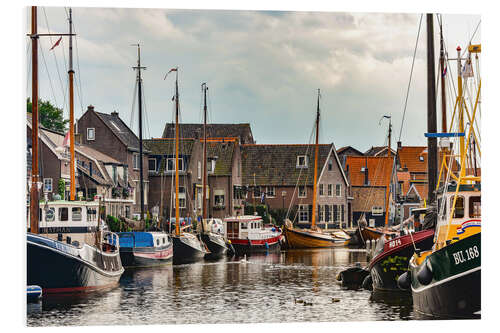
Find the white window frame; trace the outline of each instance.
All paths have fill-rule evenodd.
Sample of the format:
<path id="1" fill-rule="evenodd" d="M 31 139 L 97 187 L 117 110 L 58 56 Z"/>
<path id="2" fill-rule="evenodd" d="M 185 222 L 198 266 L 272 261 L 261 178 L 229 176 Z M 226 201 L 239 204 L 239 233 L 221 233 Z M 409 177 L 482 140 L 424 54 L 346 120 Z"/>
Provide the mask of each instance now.
<path id="1" fill-rule="evenodd" d="M 319 205 L 318 218 L 319 222 L 325 222 L 325 205 Z"/>
<path id="2" fill-rule="evenodd" d="M 372 214 L 372 216 L 383 216 L 383 208 L 380 206 L 372 206 L 371 212 Z"/>
<path id="3" fill-rule="evenodd" d="M 308 168 L 308 156 L 306 155 L 298 155 L 297 157 L 296 164 L 296 168 Z M 300 159 L 303 158 L 304 158 L 304 164 L 300 164 Z"/>
<path id="4" fill-rule="evenodd" d="M 319 184 L 319 188 L 318 193 L 319 191 L 319 196 L 322 197 L 324 196 L 324 184 Z"/>
<path id="5" fill-rule="evenodd" d="M 335 193 L 337 197 L 341 197 L 342 195 L 342 184 L 336 184 L 335 189 Z"/>
<path id="6" fill-rule="evenodd" d="M 328 171 L 333 171 L 333 161 L 331 158 L 328 162 Z"/>
<path id="7" fill-rule="evenodd" d="M 133 170 L 138 170 L 139 168 L 140 163 L 139 158 L 139 153 L 133 153 L 132 159 L 134 160 L 132 162 L 133 166 Z"/>
<path id="8" fill-rule="evenodd" d="M 179 186 L 179 208 L 183 209 L 186 208 L 187 201 L 186 200 L 186 194 L 185 187 L 183 186 Z M 175 209 L 176 201 L 176 193 L 173 193 L 173 200 L 174 198 L 173 206 Z"/>
<path id="9" fill-rule="evenodd" d="M 300 204 L 298 210 L 298 218 L 299 223 L 304 222 L 309 222 L 309 209 L 308 205 L 304 204 Z"/>
<path id="10" fill-rule="evenodd" d="M 169 157 L 171 158 L 167 158 L 166 169 L 167 172 L 175 172 L 175 162 L 174 165 L 174 169 L 170 169 L 169 166 L 169 161 L 175 161 L 175 157 Z M 180 166 L 179 171 L 184 171 L 184 161 L 182 157 L 180 157 L 177 159 L 181 161 L 181 168 Z"/>
<path id="11" fill-rule="evenodd" d="M 87 128 L 87 141 L 95 141 L 95 128 Z M 88 133 L 91 133 L 91 131 L 93 135 L 92 136 Z"/>
<path id="12" fill-rule="evenodd" d="M 298 198 L 307 198 L 307 186 L 303 185 L 299 185 L 298 192 Z M 301 186 L 304 190 L 304 195 L 301 195 Z"/>
<path id="13" fill-rule="evenodd" d="M 198 161 L 197 166 L 197 173 L 198 177 L 197 177 L 200 181 L 202 177 L 201 162 L 202 161 Z"/>
<path id="14" fill-rule="evenodd" d="M 43 187 L 44 193 L 54 192 L 53 191 L 53 179 L 51 178 L 44 178 L 43 181 Z M 47 184 L 50 183 L 50 190 L 47 189 Z"/>
<path id="15" fill-rule="evenodd" d="M 269 198 L 275 198 L 276 196 L 276 190 L 274 186 L 268 186 L 270 187 L 266 187 L 266 197 Z"/>
<path id="16" fill-rule="evenodd" d="M 156 158 L 148 158 L 148 171 L 156 172 L 157 170 L 157 162 Z M 154 162 L 154 170 L 150 169 L 149 166 L 149 162 L 153 160 Z"/>
<path id="17" fill-rule="evenodd" d="M 327 193 L 328 197 L 333 197 L 333 184 L 328 184 L 327 189 Z"/>

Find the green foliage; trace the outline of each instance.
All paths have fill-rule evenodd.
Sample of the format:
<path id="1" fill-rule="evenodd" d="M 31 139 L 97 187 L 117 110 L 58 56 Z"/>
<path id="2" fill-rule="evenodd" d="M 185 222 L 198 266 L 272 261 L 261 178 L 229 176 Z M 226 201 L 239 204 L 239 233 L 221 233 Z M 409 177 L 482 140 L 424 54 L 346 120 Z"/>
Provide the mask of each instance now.
<path id="1" fill-rule="evenodd" d="M 65 186 L 66 188 L 65 182 L 61 177 L 58 182 L 58 193 L 63 199 L 65 196 Z"/>
<path id="2" fill-rule="evenodd" d="M 39 116 L 40 124 L 45 128 L 65 133 L 67 130 L 67 124 L 69 120 L 63 118 L 63 110 L 54 106 L 48 101 L 44 101 L 40 99 L 39 102 Z M 32 113 L 32 103 L 28 97 L 27 102 L 27 112 Z"/>
<path id="3" fill-rule="evenodd" d="M 257 214 L 263 218 L 264 223 L 271 223 L 279 226 L 284 225 L 284 221 L 286 217 L 287 209 L 272 209 L 268 210 L 266 205 L 257 205 L 255 208 Z M 253 204 L 249 206 L 245 206 L 245 215 L 254 215 L 254 209 Z M 289 219 L 292 220 L 295 215 L 296 210 L 292 209 L 289 215 Z"/>
<path id="4" fill-rule="evenodd" d="M 106 217 L 106 221 L 110 231 L 115 232 L 120 232 L 121 230 L 122 225 L 121 221 L 117 218 L 111 215 L 107 215 Z"/>

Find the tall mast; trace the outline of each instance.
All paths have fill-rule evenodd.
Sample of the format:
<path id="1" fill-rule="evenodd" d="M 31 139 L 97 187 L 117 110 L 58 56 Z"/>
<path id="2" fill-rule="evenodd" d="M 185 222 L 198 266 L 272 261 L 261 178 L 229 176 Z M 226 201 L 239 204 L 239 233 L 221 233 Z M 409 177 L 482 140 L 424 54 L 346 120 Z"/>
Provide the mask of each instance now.
<path id="1" fill-rule="evenodd" d="M 311 228 L 313 229 L 315 226 L 316 216 L 317 184 L 317 169 L 319 150 L 319 128 L 320 112 L 319 105 L 320 93 L 320 89 L 318 89 L 317 107 L 316 128 L 315 153 L 314 172 L 313 195 L 312 217 Z"/>
<path id="2" fill-rule="evenodd" d="M 31 6 L 31 29 L 32 51 L 32 176 L 30 192 L 30 231 L 35 234 L 39 234 L 39 227 L 38 223 L 39 219 L 39 201 L 38 182 L 39 178 L 38 171 L 39 173 L 38 162 L 39 162 L 38 155 L 38 46 L 37 23 L 37 6 Z"/>
<path id="3" fill-rule="evenodd" d="M 386 228 L 388 225 L 389 211 L 389 207 L 390 187 L 391 180 L 390 178 L 386 188 L 386 192 L 385 211 L 385 224 Z M 391 139 L 392 127 L 391 118 L 392 117 L 388 116 L 389 120 L 388 139 L 388 146 L 387 157 L 390 158 L 391 156 Z"/>
<path id="4" fill-rule="evenodd" d="M 175 186 L 176 194 L 175 198 L 176 204 L 175 203 L 176 211 L 176 235 L 179 236 L 180 234 L 180 220 L 179 197 L 179 171 L 178 169 L 179 163 L 179 107 L 178 81 L 178 70 L 176 70 L 175 98 L 176 106 L 176 124 L 175 131 L 176 135 L 175 146 L 176 151 L 175 164 Z"/>
<path id="5" fill-rule="evenodd" d="M 203 82 L 202 87 L 204 94 L 204 125 L 203 129 L 204 133 L 204 140 L 203 163 L 203 171 L 202 192 L 203 190 L 202 199 L 202 218 L 203 220 L 207 218 L 207 207 L 206 198 L 207 176 L 207 148 L 206 141 L 207 137 L 206 128 L 207 110 L 206 95 L 208 88 Z M 202 220 L 202 230 L 204 233 L 204 223 Z"/>
<path id="6" fill-rule="evenodd" d="M 142 127 L 143 129 L 142 122 L 142 84 L 141 69 L 146 69 L 146 67 L 141 67 L 140 56 L 140 44 L 135 44 L 137 45 L 138 55 L 137 67 L 132 67 L 137 70 L 138 95 L 138 107 L 139 113 L 138 111 L 139 127 L 139 161 L 140 183 L 140 194 L 141 216 L 141 221 L 144 220 L 144 196 L 143 161 L 143 144 Z"/>
<path id="7" fill-rule="evenodd" d="M 462 76 L 461 53 L 461 49 L 459 45 L 457 48 L 457 55 L 458 53 L 457 59 L 458 81 L 458 97 L 457 95 L 458 103 L 459 129 L 459 132 L 462 133 L 464 132 L 464 119 L 463 102 L 464 104 L 463 95 L 463 85 Z M 459 145 L 460 151 L 461 164 L 464 164 L 461 162 L 465 161 L 465 139 L 462 135 L 459 139 L 460 147 Z M 461 176 L 465 175 L 465 166 L 460 164 L 460 174 Z"/>
<path id="8" fill-rule="evenodd" d="M 74 75 L 73 64 L 72 36 L 72 10 L 73 9 L 69 8 L 69 68 L 68 72 L 69 78 L 69 106 L 70 110 L 69 115 L 70 116 L 69 123 L 70 152 L 70 200 L 73 201 L 75 200 L 76 189 L 75 176 L 75 162 L 74 139 L 74 98 L 73 79 Z"/>
<path id="9" fill-rule="evenodd" d="M 442 27 L 442 18 L 440 24 L 440 62 L 441 84 L 441 98 L 442 120 L 442 132 L 445 133 L 447 132 L 447 124 L 446 103 L 446 89 L 445 85 L 446 81 L 445 70 L 445 58 L 444 43 Z"/>
<path id="10" fill-rule="evenodd" d="M 427 28 L 427 107 L 427 133 L 437 133 L 436 105 L 435 69 L 434 56 L 434 41 L 433 18 L 433 14 L 426 14 Z M 437 138 L 429 136 L 427 139 L 428 143 L 428 202 L 433 202 L 435 197 L 434 191 L 436 187 L 437 177 Z"/>

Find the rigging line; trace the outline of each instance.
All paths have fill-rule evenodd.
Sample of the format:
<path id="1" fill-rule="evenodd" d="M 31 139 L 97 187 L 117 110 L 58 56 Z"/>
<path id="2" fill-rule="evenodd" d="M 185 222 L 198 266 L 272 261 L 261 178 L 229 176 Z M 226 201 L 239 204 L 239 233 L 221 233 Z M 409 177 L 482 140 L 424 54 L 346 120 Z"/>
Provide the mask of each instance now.
<path id="1" fill-rule="evenodd" d="M 419 22 L 419 24 L 415 46 L 413 56 L 412 64 L 410 74 L 405 101 L 403 115 L 401 123 L 399 136 L 398 141 L 402 140 L 401 139 L 402 131 L 404 123 L 405 115 L 407 107 L 407 103 L 411 84 L 414 66 L 416 55 L 416 51 L 417 51 L 420 32 L 423 14 L 421 14 Z"/>
<path id="2" fill-rule="evenodd" d="M 60 85 L 62 90 L 64 91 L 64 87 L 61 76 L 58 63 L 56 53 L 54 49 L 53 52 L 52 52 L 56 66 L 56 68 L 59 80 Z M 45 9 L 45 7 L 42 7 L 43 12 L 44 14 L 47 30 L 50 35 L 51 32 L 47 16 Z M 54 45 L 52 38 L 52 36 L 49 36 L 49 40 L 51 45 Z"/>
<path id="3" fill-rule="evenodd" d="M 136 79 L 135 82 L 133 96 L 132 106 L 131 110 L 130 119 L 129 125 L 130 123 L 130 127 L 133 131 L 134 120 L 134 116 L 136 100 L 138 85 L 138 83 Z"/>
<path id="4" fill-rule="evenodd" d="M 143 82 L 142 89 L 142 99 L 144 107 L 145 123 L 143 126 L 146 125 L 147 134 L 151 139 L 149 120 L 147 111 L 145 93 L 145 87 Z"/>
<path id="5" fill-rule="evenodd" d="M 31 41 L 28 39 L 27 55 L 26 56 L 27 69 L 26 86 L 26 96 L 29 96 L 30 81 L 31 69 L 32 62 L 30 58 L 29 57 L 29 53 L 31 49 Z"/>
<path id="6" fill-rule="evenodd" d="M 77 77 L 78 81 L 78 88 L 77 92 L 79 92 L 79 98 L 82 114 L 84 113 L 83 101 L 83 97 L 81 79 L 81 73 L 79 63 L 79 58 L 78 43 L 78 39 L 75 35 L 75 42 L 76 56 L 78 73 Z M 76 29 L 74 28 L 74 24 L 73 22 L 73 28 L 76 35 Z"/>
<path id="7" fill-rule="evenodd" d="M 58 105 L 54 90 L 51 77 L 49 72 L 48 67 L 46 63 L 46 60 L 44 55 L 43 48 L 41 41 L 40 42 L 40 53 L 41 53 L 45 69 L 48 77 L 51 90 L 54 100 L 55 104 Z"/>

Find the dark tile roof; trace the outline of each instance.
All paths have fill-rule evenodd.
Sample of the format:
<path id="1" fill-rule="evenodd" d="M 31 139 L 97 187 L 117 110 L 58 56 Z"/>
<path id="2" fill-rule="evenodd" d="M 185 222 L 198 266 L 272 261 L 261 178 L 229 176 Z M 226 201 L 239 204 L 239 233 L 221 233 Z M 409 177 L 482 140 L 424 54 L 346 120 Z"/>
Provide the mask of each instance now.
<path id="1" fill-rule="evenodd" d="M 119 116 L 117 112 L 113 112 L 112 114 L 108 114 L 94 111 L 96 114 L 125 145 L 129 148 L 138 151 L 139 149 L 139 138 L 135 134 L 122 120 Z"/>
<path id="2" fill-rule="evenodd" d="M 364 153 L 364 155 L 369 156 L 381 156 L 380 154 L 385 151 L 385 156 L 387 156 L 387 149 L 386 151 L 387 146 L 372 146 L 371 148 Z M 397 153 L 391 147 L 391 154 L 394 155 Z"/>
<path id="3" fill-rule="evenodd" d="M 207 142 L 207 157 L 212 158 L 217 157 L 216 160 L 215 171 L 208 175 L 214 175 L 218 176 L 227 175 L 231 175 L 232 171 L 232 163 L 235 146 L 235 142 Z"/>
<path id="4" fill-rule="evenodd" d="M 175 139 L 153 138 L 155 139 L 147 139 L 143 140 L 143 148 L 150 151 L 150 155 L 175 155 Z M 192 139 L 181 139 L 179 143 L 179 153 L 182 155 L 191 155 L 196 140 Z"/>
<path id="5" fill-rule="evenodd" d="M 242 123 L 238 124 L 207 124 L 207 138 L 238 138 L 242 144 L 253 144 L 254 141 L 250 125 L 249 123 Z M 180 128 L 180 136 L 183 138 L 203 138 L 203 124 L 190 123 L 179 124 Z M 171 123 L 166 123 L 162 138 L 175 138 L 175 124 Z"/>
<path id="6" fill-rule="evenodd" d="M 338 149 L 337 150 L 337 154 L 340 155 L 344 154 L 355 155 L 363 156 L 364 154 L 360 151 L 351 146 L 345 146 Z"/>
<path id="7" fill-rule="evenodd" d="M 296 186 L 300 175 L 300 184 L 312 185 L 314 180 L 314 145 L 300 144 L 282 144 L 278 145 L 242 145 L 242 180 L 244 185 L 254 185 L 254 173 L 255 175 L 255 182 L 256 186 L 265 185 L 281 186 L 279 185 Z M 331 144 L 321 144 L 319 147 L 318 170 L 318 178 L 333 145 Z M 309 164 L 309 168 L 297 168 L 297 155 L 308 155 Z"/>

